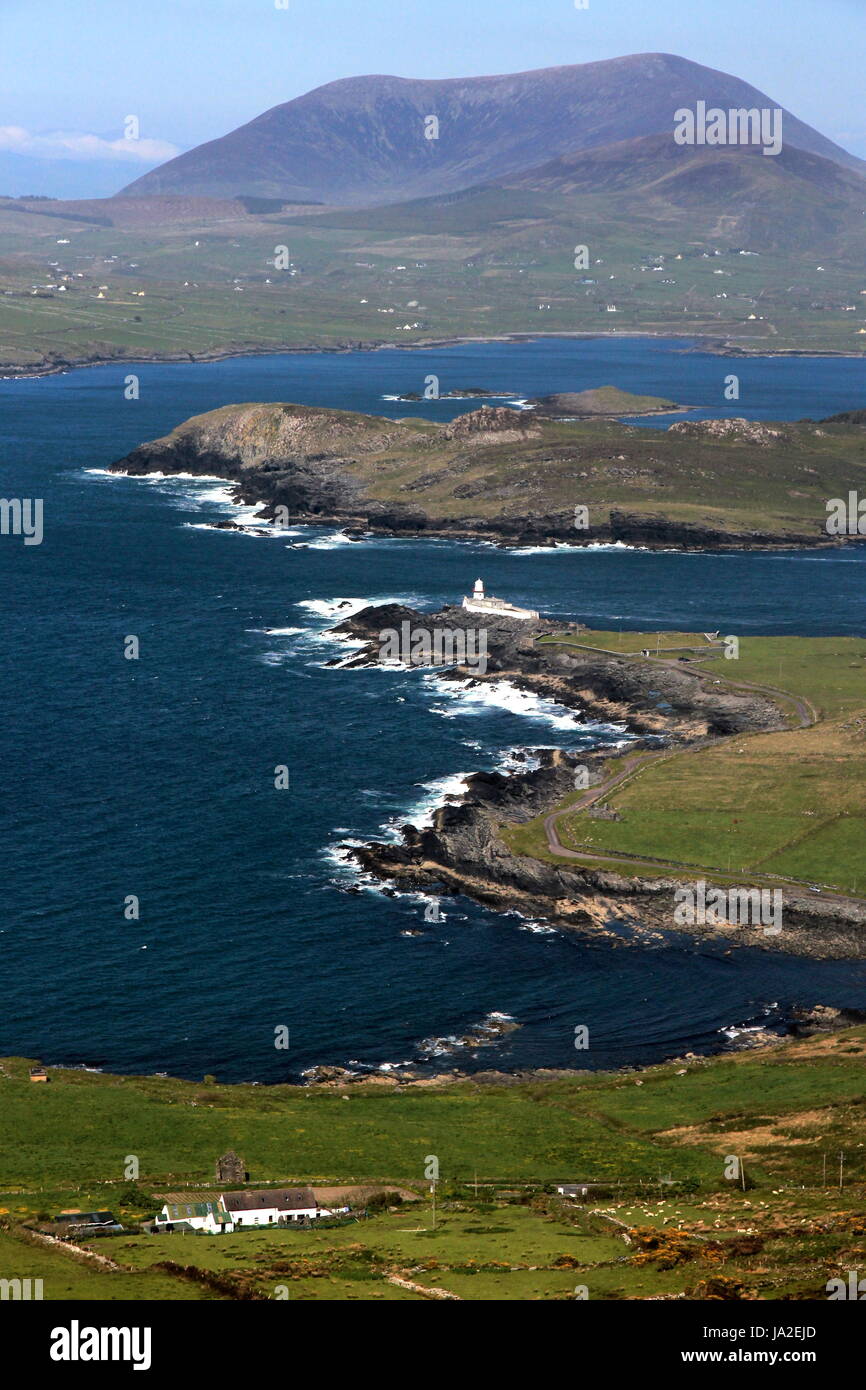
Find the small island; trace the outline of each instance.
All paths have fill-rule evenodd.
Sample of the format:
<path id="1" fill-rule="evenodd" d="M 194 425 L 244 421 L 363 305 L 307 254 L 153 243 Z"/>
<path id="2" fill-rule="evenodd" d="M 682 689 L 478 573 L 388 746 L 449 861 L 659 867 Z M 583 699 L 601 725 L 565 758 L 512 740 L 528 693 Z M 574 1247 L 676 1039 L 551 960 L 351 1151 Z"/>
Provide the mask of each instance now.
<path id="1" fill-rule="evenodd" d="M 529 399 L 526 406 L 532 407 L 537 418 L 552 419 L 577 419 L 586 418 L 615 419 L 623 417 L 638 417 L 662 414 L 681 413 L 690 409 L 667 399 L 646 395 L 636 395 L 609 385 L 576 392 L 556 393 Z"/>

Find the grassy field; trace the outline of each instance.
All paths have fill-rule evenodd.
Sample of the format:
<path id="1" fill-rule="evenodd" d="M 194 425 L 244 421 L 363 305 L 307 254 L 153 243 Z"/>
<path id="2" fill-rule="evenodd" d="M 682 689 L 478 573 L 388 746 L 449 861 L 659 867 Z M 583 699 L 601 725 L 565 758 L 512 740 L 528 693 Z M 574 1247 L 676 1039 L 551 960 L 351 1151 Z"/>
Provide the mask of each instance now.
<path id="1" fill-rule="evenodd" d="M 856 895 L 866 894 L 866 869 L 858 848 L 866 836 L 866 641 L 853 638 L 761 638 L 742 638 L 739 660 L 695 658 L 713 679 L 748 682 L 789 691 L 810 701 L 820 717 L 814 727 L 732 738 L 704 749 L 682 751 L 642 768 L 603 799 L 622 817 L 617 821 L 595 820 L 582 810 L 561 818 L 556 825 L 562 845 L 604 859 L 611 854 L 623 853 L 726 875 L 770 875 L 823 885 Z M 616 652 L 634 652 L 646 647 L 674 657 L 678 649 L 707 644 L 701 634 L 586 633 L 573 640 Z M 512 848 L 551 860 L 541 819 L 503 831 Z M 791 714 L 791 703 L 782 701 L 782 708 Z"/>
<path id="2" fill-rule="evenodd" d="M 434 1152 L 452 1177 L 467 1179 L 477 1169 L 492 1179 L 554 1179 L 570 1170 L 576 1152 L 601 1173 L 607 1173 L 608 1126 L 559 1104 L 539 1104 L 539 1093 L 505 1088 L 451 1088 L 435 1095 L 421 1088 L 402 1093 L 384 1089 L 337 1091 L 291 1087 L 198 1086 L 159 1078 L 122 1078 L 70 1071 L 55 1073 L 56 1085 L 30 1087 L 25 1064 L 8 1062 L 0 1084 L 0 1103 L 17 1144 L 0 1155 L 0 1189 L 36 1182 L 52 1191 L 63 1183 L 120 1180 L 127 1154 L 138 1155 L 142 1172 L 168 1185 L 210 1179 L 215 1155 L 230 1146 L 243 1153 L 251 1172 L 261 1181 L 295 1178 L 307 1181 L 366 1182 L 388 1177 L 409 1180 L 423 1175 L 425 1156 Z M 626 1159 L 629 1177 L 638 1178 L 654 1159 L 651 1141 L 635 1141 Z M 682 1176 L 692 1171 L 681 1161 Z"/>
<path id="3" fill-rule="evenodd" d="M 538 433 L 524 438 L 476 445 L 469 455 L 461 443 L 429 437 L 429 426 L 406 422 L 419 433 L 418 447 L 396 446 L 391 453 L 360 458 L 349 467 L 370 499 L 404 503 L 407 496 L 431 518 L 488 518 L 505 518 L 524 525 L 531 516 L 573 516 L 576 505 L 586 506 L 590 528 L 607 524 L 612 509 L 740 534 L 752 532 L 812 536 L 826 541 L 827 499 L 842 496 L 862 478 L 866 488 L 866 429 L 847 426 L 785 426 L 784 436 L 771 445 L 751 446 L 742 439 L 700 439 L 612 422 L 544 422 Z"/>
<path id="4" fill-rule="evenodd" d="M 200 1300 L 208 1293 L 192 1282 L 180 1281 L 162 1272 L 148 1268 L 120 1273 L 80 1258 L 70 1251 L 41 1245 L 19 1228 L 0 1225 L 0 1278 L 42 1279 L 44 1298 L 53 1301 L 72 1299 L 100 1301 L 131 1300 Z M 111 1242 L 110 1259 L 117 1261 L 116 1242 Z"/>
<path id="5" fill-rule="evenodd" d="M 408 343 L 436 338 L 542 332 L 598 332 L 703 334 L 740 345 L 777 350 L 863 352 L 862 239 L 840 245 L 822 266 L 799 247 L 765 247 L 759 256 L 742 257 L 711 219 L 698 235 L 689 218 L 660 223 L 630 208 L 612 216 L 609 198 L 551 199 L 529 192 L 492 190 L 467 200 L 445 200 L 442 205 L 325 213 L 309 208 L 262 215 L 228 202 L 129 199 L 75 204 L 0 199 L 0 366 L 35 367 L 58 355 L 65 358 L 194 354 L 381 341 Z M 575 225 L 604 264 L 587 277 L 574 271 Z M 287 246 L 291 265 L 282 271 L 274 266 L 276 247 Z M 480 384 L 517 391 L 521 383 L 499 381 Z M 651 273 L 659 255 L 667 257 L 666 274 Z M 724 402 L 724 373 L 719 371 L 718 403 Z"/>
<path id="6" fill-rule="evenodd" d="M 0 1191 L 0 1278 L 42 1278 L 45 1299 L 281 1298 L 344 1301 L 433 1297 L 435 1289 L 474 1300 L 565 1299 L 585 1287 L 590 1298 L 709 1297 L 708 1281 L 727 1281 L 727 1294 L 739 1297 L 821 1296 L 826 1279 L 866 1256 L 863 1199 L 866 1194 L 866 1112 L 862 1087 L 866 1027 L 756 1051 L 662 1065 L 638 1073 L 582 1074 L 499 1084 L 468 1081 L 449 1086 L 395 1090 L 366 1085 L 338 1089 L 199 1085 L 169 1078 L 117 1077 L 52 1069 L 48 1086 L 33 1086 L 24 1060 L 6 1059 L 0 1079 L 0 1101 L 15 1147 L 5 1146 Z M 243 1153 L 253 1182 L 371 1179 L 417 1194 L 400 1206 L 329 1228 L 253 1230 L 225 1237 L 139 1234 L 136 1224 L 158 1208 L 168 1187 L 210 1189 L 214 1155 L 232 1143 Z M 125 1221 L 126 1233 L 81 1244 L 117 1267 L 107 1268 L 68 1248 L 38 1244 L 28 1229 L 49 1214 L 69 1209 L 111 1209 Z M 568 1204 L 553 1191 L 556 1180 L 602 1183 L 589 1204 Z M 422 1166 L 431 1152 L 441 1161 L 435 1214 Z M 137 1186 L 123 1182 L 119 1167 L 136 1150 L 142 1167 Z M 744 1165 L 736 1182 L 725 1174 L 732 1153 Z M 837 1189 L 839 1151 L 846 1153 L 842 1192 Z"/>

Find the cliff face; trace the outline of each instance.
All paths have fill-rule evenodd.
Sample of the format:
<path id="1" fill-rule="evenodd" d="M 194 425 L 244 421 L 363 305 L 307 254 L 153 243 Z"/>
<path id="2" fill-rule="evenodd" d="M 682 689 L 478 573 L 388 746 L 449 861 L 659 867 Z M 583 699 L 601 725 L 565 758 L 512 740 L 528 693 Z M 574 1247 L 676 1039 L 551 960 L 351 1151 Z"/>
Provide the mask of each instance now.
<path id="1" fill-rule="evenodd" d="M 701 875 L 671 868 L 670 875 L 642 876 L 640 869 L 604 870 L 513 851 L 503 837 L 503 828 L 527 823 L 556 809 L 575 788 L 575 766 L 587 768 L 589 787 L 603 782 L 606 754 L 542 749 L 533 751 L 524 771 L 510 775 L 478 773 L 468 779 L 466 794 L 438 809 L 429 828 L 403 827 L 401 844 L 374 842 L 349 851 L 366 870 L 409 887 L 468 895 L 498 909 L 544 917 L 565 926 L 620 940 L 674 931 L 674 894 L 684 881 Z M 706 674 L 683 667 L 636 661 L 596 651 L 538 644 L 537 637 L 555 632 L 563 636 L 563 625 L 542 620 L 517 625 L 505 618 L 485 618 L 488 654 L 485 674 L 470 673 L 474 681 L 503 679 L 580 711 L 585 718 L 617 722 L 639 739 L 629 744 L 628 755 L 657 750 L 659 735 L 671 746 L 696 747 L 733 735 L 787 727 L 775 701 L 757 691 L 724 691 Z M 785 931 L 781 937 L 766 938 L 759 928 L 715 926 L 693 929 L 698 936 L 711 936 L 817 958 L 863 958 L 866 954 L 866 906 L 830 895 L 817 899 L 803 890 L 785 888 L 784 897 Z M 368 608 L 343 622 L 335 631 L 366 640 L 367 644 L 346 667 L 378 660 L 379 633 L 407 622 L 413 627 L 457 629 L 477 624 L 477 615 L 452 607 L 424 615 L 398 604 Z M 465 681 L 468 669 L 444 673 Z"/>
<path id="2" fill-rule="evenodd" d="M 610 514 L 608 536 L 611 541 L 650 548 L 697 549 L 770 549 L 781 544 L 779 536 L 768 530 L 756 530 L 731 532 L 720 527 L 674 521 L 660 514 L 629 513 L 613 509 Z M 811 546 L 820 542 L 813 533 L 795 533 L 785 538 L 784 546 Z M 829 542 L 825 535 L 823 543 Z"/>
<path id="3" fill-rule="evenodd" d="M 475 537 L 519 544 L 618 542 L 650 548 L 708 549 L 824 546 L 846 542 L 826 533 L 826 498 L 846 495 L 866 466 L 866 433 L 855 426 L 818 430 L 806 423 L 775 428 L 745 421 L 680 422 L 663 432 L 612 422 L 551 423 L 528 412 L 484 406 L 443 425 L 420 419 L 399 420 L 299 405 L 254 403 L 228 406 L 190 419 L 163 438 L 143 444 L 113 466 L 118 472 L 215 474 L 237 483 L 236 501 L 263 505 L 262 517 L 274 519 L 286 507 L 293 522 L 332 523 L 360 532 Z"/>
<path id="4" fill-rule="evenodd" d="M 294 513 L 356 516 L 363 508 L 363 488 L 350 469 L 356 460 L 415 442 L 414 432 L 390 420 L 346 412 L 325 410 L 293 404 L 252 404 L 226 407 L 188 420 L 169 435 L 140 446 L 115 465 L 115 469 L 137 476 L 158 471 L 169 473 L 216 474 L 238 483 L 238 500 L 266 503 L 269 515 L 277 505 L 286 505 Z"/>

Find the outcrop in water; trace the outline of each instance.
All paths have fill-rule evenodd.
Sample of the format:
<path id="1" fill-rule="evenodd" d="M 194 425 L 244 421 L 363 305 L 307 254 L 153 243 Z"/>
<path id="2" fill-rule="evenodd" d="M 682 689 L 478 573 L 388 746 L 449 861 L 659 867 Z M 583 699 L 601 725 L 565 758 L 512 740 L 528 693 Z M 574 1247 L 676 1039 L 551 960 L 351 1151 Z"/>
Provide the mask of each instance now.
<path id="1" fill-rule="evenodd" d="M 602 869 L 513 851 L 503 838 L 502 827 L 526 824 L 555 809 L 574 788 L 576 768 L 587 769 L 590 787 L 603 781 L 608 752 L 533 750 L 526 770 L 515 773 L 479 772 L 467 779 L 466 792 L 435 811 L 430 827 L 403 826 L 401 843 L 377 842 L 346 849 L 365 870 L 411 889 L 466 894 L 498 910 L 513 911 L 623 943 L 630 938 L 663 941 L 674 931 L 818 958 L 866 957 L 866 906 L 834 895 L 814 897 L 807 890 L 783 889 L 784 932 L 765 936 L 760 926 L 709 925 L 688 929 L 674 926 L 674 896 L 678 888 L 701 877 L 700 871 L 652 875 Z M 488 634 L 488 669 L 482 677 L 458 669 L 446 674 L 457 680 L 509 680 L 522 689 L 554 699 L 589 718 L 618 723 L 640 739 L 629 746 L 630 754 L 649 746 L 646 737 L 662 735 L 671 746 L 697 746 L 732 735 L 787 727 L 777 704 L 758 692 L 728 692 L 686 666 L 665 666 L 583 649 L 538 645 L 537 636 L 564 632 L 562 623 L 520 623 L 484 618 Z M 465 627 L 477 622 L 479 616 L 454 607 L 429 616 L 397 604 L 367 608 L 339 625 L 337 633 L 366 640 L 368 646 L 344 665 L 359 665 L 378 659 L 378 634 L 407 622 L 413 627 Z"/>

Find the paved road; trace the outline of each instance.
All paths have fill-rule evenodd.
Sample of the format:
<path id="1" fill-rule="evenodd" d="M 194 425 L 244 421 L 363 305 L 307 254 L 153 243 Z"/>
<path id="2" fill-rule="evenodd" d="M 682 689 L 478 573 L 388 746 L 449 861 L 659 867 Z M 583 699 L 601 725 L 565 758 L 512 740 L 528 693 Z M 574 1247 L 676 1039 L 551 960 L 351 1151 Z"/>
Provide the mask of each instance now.
<path id="1" fill-rule="evenodd" d="M 752 737 L 764 730 L 740 735 L 702 739 L 684 749 L 665 749 L 626 756 L 619 770 L 604 781 L 588 790 L 579 800 L 546 816 L 543 823 L 550 852 L 556 856 L 591 864 L 602 858 L 605 863 L 623 865 L 633 870 L 642 869 L 695 872 L 697 866 L 618 853 L 591 853 L 571 850 L 562 845 L 557 833 L 557 822 L 561 818 L 586 809 L 609 794 L 614 789 L 650 764 L 675 757 L 682 757 L 709 747 L 727 742 L 728 737 Z M 789 702 L 793 707 L 801 728 L 810 727 L 819 721 L 819 713 L 809 700 L 778 688 L 741 680 L 734 680 L 691 669 L 687 672 L 702 684 L 724 682 L 732 691 L 745 690 Z M 651 657 L 641 659 L 679 671 L 684 669 L 678 660 Z M 823 897 L 847 901 L 852 900 L 850 895 L 826 892 Z M 794 881 L 771 875 L 761 875 L 795 887 L 804 887 Z M 562 643 L 569 646 L 580 647 L 579 643 Z M 603 650 L 586 646 L 584 650 Z M 690 650 L 705 652 L 703 647 Z M 606 650 L 605 655 L 617 655 Z"/>

